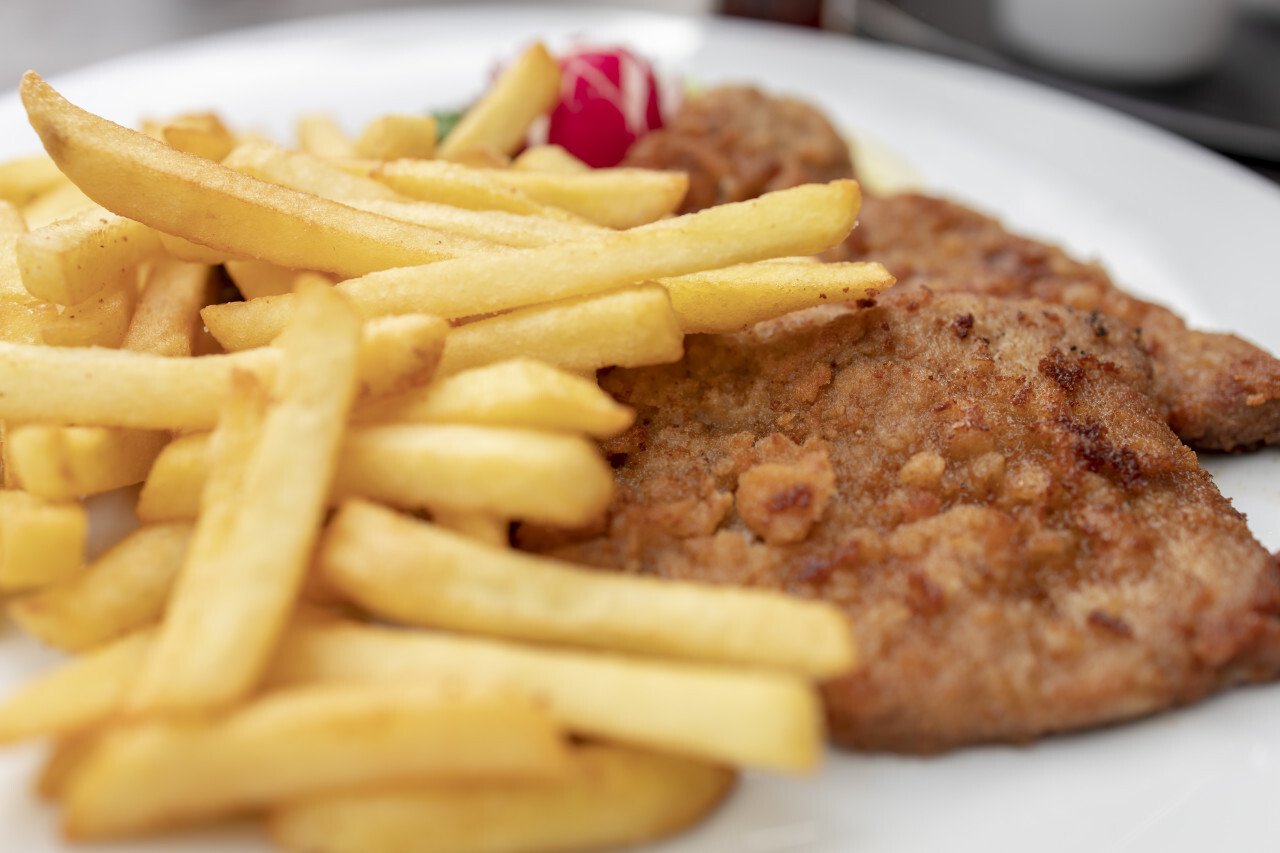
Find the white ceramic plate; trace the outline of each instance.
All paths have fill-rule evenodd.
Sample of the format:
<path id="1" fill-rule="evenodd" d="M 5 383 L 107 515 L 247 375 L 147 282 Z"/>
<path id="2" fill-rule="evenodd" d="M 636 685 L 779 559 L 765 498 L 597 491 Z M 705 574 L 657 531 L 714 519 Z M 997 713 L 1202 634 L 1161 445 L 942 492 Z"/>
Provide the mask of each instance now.
<path id="1" fill-rule="evenodd" d="M 379 112 L 459 105 L 480 91 L 493 65 L 536 37 L 560 46 L 576 38 L 634 46 L 666 68 L 703 82 L 748 81 L 817 102 L 849 130 L 869 135 L 910 162 L 925 186 L 998 214 L 1024 231 L 1053 239 L 1082 256 L 1100 258 L 1126 287 L 1170 304 L 1202 326 L 1231 329 L 1280 352 L 1280 190 L 1232 164 L 1166 134 L 1054 92 L 970 67 L 834 36 L 747 24 L 573 8 L 475 7 L 353 16 L 266 28 L 159 49 L 52 79 L 73 101 L 124 123 L 196 108 L 215 108 L 237 127 L 257 127 L 287 139 L 292 117 L 305 110 L 330 109 L 352 128 Z M 1239 691 L 1137 724 L 1046 741 L 1029 748 L 974 748 L 930 760 L 834 753 L 817 779 L 748 778 L 724 809 L 697 831 L 655 849 L 670 853 L 997 851 L 1275 850 L 1280 830 L 1280 686 Z M 28 794 L 38 750 L 0 752 L 0 850 L 45 853 L 62 850 L 53 813 Z M 1206 460 L 1266 546 L 1280 548 L 1280 452 Z M 104 847 L 117 853 L 268 850 L 255 830 L 244 829 Z M 0 692 L 55 659 L 8 633 L 0 639 Z M 30 152 L 36 145 L 14 93 L 0 97 L 0 157 Z"/>

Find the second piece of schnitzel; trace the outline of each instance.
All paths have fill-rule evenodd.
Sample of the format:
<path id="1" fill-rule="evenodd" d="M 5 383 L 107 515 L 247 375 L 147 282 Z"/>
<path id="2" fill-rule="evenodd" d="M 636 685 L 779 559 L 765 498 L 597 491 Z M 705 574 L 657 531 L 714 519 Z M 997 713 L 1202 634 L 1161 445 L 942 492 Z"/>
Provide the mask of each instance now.
<path id="1" fill-rule="evenodd" d="M 1151 365 L 1134 332 L 1116 321 L 1045 303 L 895 289 L 870 308 L 834 307 L 795 314 L 735 336 L 693 336 L 679 364 L 606 373 L 601 384 L 639 413 L 633 430 L 607 444 L 619 482 L 614 502 L 598 529 L 568 535 L 524 530 L 520 545 L 607 569 L 785 590 L 834 602 L 850 617 L 866 662 L 858 672 L 824 687 L 833 734 L 843 745 L 924 753 L 979 741 L 1022 741 L 1048 733 L 1126 719 L 1197 699 L 1228 685 L 1280 675 L 1280 571 L 1153 403 Z"/>

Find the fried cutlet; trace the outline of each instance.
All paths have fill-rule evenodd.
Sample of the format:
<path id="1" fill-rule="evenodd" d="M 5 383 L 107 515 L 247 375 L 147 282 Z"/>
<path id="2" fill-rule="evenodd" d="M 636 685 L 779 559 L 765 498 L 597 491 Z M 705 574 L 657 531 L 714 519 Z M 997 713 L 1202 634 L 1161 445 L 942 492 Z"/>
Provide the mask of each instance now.
<path id="1" fill-rule="evenodd" d="M 1009 298 L 1033 298 L 1106 314 L 1140 330 L 1154 369 L 1154 395 L 1164 408 L 1171 426 L 1188 444 L 1204 450 L 1231 451 L 1280 441 L 1280 360 L 1237 336 L 1193 330 L 1167 308 L 1133 297 L 1114 285 L 1100 265 L 1077 262 L 1060 249 L 1010 233 L 998 221 L 950 201 L 919 194 L 865 198 L 857 228 L 831 258 L 842 260 L 874 259 L 884 264 L 902 284 L 924 284 L 935 290 L 974 292 Z"/>
<path id="2" fill-rule="evenodd" d="M 604 373 L 602 385 L 639 412 L 634 429 L 606 445 L 619 485 L 607 517 L 597 529 L 569 534 L 522 529 L 520 546 L 619 571 L 769 588 L 833 601 L 848 613 L 866 662 L 857 673 L 824 686 L 834 739 L 851 747 L 927 753 L 973 742 L 1028 740 L 1045 734 L 1127 719 L 1191 701 L 1235 683 L 1274 678 L 1280 671 L 1280 571 L 1151 400 L 1152 366 L 1135 333 L 1113 319 L 1044 303 L 894 288 L 873 307 L 837 306 L 794 314 L 735 336 L 692 336 L 679 364 Z"/>
<path id="3" fill-rule="evenodd" d="M 1059 249 L 1010 233 L 998 222 L 959 204 L 923 195 L 909 194 L 883 198 L 866 195 L 858 224 L 846 242 L 828 255 L 830 260 L 872 260 L 880 262 L 903 284 L 926 284 L 934 289 L 976 292 L 1011 298 L 1034 298 L 1107 314 L 1139 329 L 1154 367 L 1154 394 L 1172 427 L 1188 444 L 1208 451 L 1232 451 L 1280 441 L 1280 360 L 1236 336 L 1195 331 L 1166 308 L 1130 296 L 1114 285 L 1102 267 L 1075 261 Z M 789 99 L 771 97 L 754 90 L 732 87 L 712 90 L 686 103 L 668 128 L 642 139 L 628 156 L 628 164 L 684 170 L 690 174 L 693 190 L 685 201 L 688 210 L 794 184 L 853 176 L 853 166 L 834 151 L 835 131 L 817 110 Z"/>

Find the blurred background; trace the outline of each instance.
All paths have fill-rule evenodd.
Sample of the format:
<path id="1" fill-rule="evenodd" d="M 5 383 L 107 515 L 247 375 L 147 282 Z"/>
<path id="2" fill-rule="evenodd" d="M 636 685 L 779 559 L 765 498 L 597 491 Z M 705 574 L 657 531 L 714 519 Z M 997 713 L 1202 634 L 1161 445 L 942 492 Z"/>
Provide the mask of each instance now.
<path id="1" fill-rule="evenodd" d="M 566 0 L 690 15 L 734 15 L 829 29 L 942 54 L 1024 76 L 1108 104 L 1218 150 L 1268 178 L 1280 182 L 1280 0 L 630 0 Z M 0 80 L 15 82 L 28 67 L 50 75 L 155 45 L 257 24 L 380 8 L 447 5 L 440 0 L 134 0 L 0 0 Z"/>

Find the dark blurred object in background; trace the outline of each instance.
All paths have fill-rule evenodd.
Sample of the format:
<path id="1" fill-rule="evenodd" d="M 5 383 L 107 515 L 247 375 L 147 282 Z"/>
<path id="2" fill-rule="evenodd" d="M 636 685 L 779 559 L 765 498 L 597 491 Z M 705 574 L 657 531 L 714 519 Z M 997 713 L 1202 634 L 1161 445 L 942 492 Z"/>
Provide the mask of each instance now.
<path id="1" fill-rule="evenodd" d="M 729 16 L 744 17 L 802 26 L 817 27 L 822 26 L 823 0 L 723 0 L 719 9 L 721 13 Z"/>
<path id="2" fill-rule="evenodd" d="M 1222 59 L 1210 72 L 1186 81 L 1164 85 L 1101 85 L 1046 71 L 1019 60 L 1005 50 L 996 33 L 991 14 L 991 0 L 857 0 L 857 28 L 860 35 L 946 55 L 1022 76 L 1094 100 L 1175 132 L 1225 154 L 1273 180 L 1280 182 L 1280 19 L 1258 14 L 1240 13 L 1232 27 Z"/>

